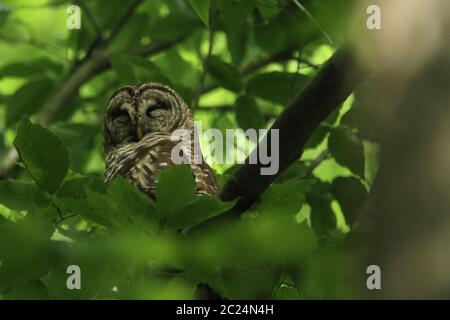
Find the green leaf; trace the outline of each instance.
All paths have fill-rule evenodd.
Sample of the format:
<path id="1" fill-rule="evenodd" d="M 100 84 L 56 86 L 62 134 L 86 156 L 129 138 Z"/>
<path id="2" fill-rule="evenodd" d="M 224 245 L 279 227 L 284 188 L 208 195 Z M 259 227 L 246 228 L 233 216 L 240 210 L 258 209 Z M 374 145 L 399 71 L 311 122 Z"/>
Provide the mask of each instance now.
<path id="1" fill-rule="evenodd" d="M 353 177 L 339 177 L 332 181 L 332 192 L 335 198 L 339 201 L 340 205 L 343 210 L 347 224 L 350 226 L 352 226 L 356 219 L 358 214 L 362 207 L 368 195 L 368 193 L 363 184 L 357 179 Z"/>
<path id="2" fill-rule="evenodd" d="M 305 196 L 310 188 L 314 184 L 314 180 L 305 180 L 293 179 L 280 184 L 273 184 L 263 195 L 257 210 L 262 214 L 267 215 L 294 215 L 298 213 L 302 207 L 305 201 Z"/>
<path id="3" fill-rule="evenodd" d="M 195 12 L 198 16 L 209 29 L 209 16 L 210 4 L 210 0 L 188 0 Z"/>
<path id="4" fill-rule="evenodd" d="M 202 195 L 197 197 L 179 210 L 172 214 L 168 219 L 166 226 L 170 229 L 178 230 L 193 226 L 233 208 L 235 202 L 221 202 L 218 198 Z"/>
<path id="5" fill-rule="evenodd" d="M 340 127 L 333 130 L 330 135 L 328 141 L 328 147 L 335 160 L 341 165 L 346 167 L 356 174 L 363 178 L 364 174 L 365 163 L 364 148 L 362 143 L 358 137 L 349 129 L 345 127 Z"/>
<path id="6" fill-rule="evenodd" d="M 273 102 L 285 105 L 297 95 L 299 91 L 306 83 L 308 79 L 306 76 L 294 73 L 280 72 L 272 72 L 268 73 L 264 73 L 256 75 L 249 80 L 247 86 L 247 93 L 264 99 Z"/>
<path id="7" fill-rule="evenodd" d="M 50 204 L 48 197 L 43 193 L 39 189 L 34 183 L 21 181 L 9 180 L 2 180 L 0 183 L 0 203 L 9 209 L 19 211 L 30 210 L 46 206 Z"/>
<path id="8" fill-rule="evenodd" d="M 185 165 L 178 165 L 172 168 L 168 168 L 160 172 L 157 177 L 157 182 L 155 194 L 157 206 L 162 218 L 166 218 L 172 215 L 173 213 L 182 208 L 191 201 L 195 194 L 196 190 L 196 186 L 193 174 L 189 166 Z"/>
<path id="9" fill-rule="evenodd" d="M 230 64 L 225 62 L 216 56 L 211 56 L 208 61 L 208 65 L 210 74 L 225 88 L 236 92 L 241 90 L 242 86 L 241 78 L 238 71 L 235 67 Z"/>
<path id="10" fill-rule="evenodd" d="M 10 126 L 20 119 L 21 115 L 29 115 L 33 114 L 39 110 L 51 93 L 53 86 L 53 81 L 47 78 L 40 78 L 42 79 L 31 80 L 17 90 L 6 102 L 7 108 L 6 110 L 5 125 Z"/>
<path id="11" fill-rule="evenodd" d="M 244 24 L 247 18 L 253 10 L 254 6 L 253 0 L 219 0 L 218 5 L 220 12 L 220 16 L 225 25 L 227 31 L 231 33 L 235 33 L 239 31 Z"/>
<path id="12" fill-rule="evenodd" d="M 312 228 L 321 241 L 320 245 L 327 245 L 329 240 L 334 238 L 334 236 L 338 234 L 337 225 L 337 219 L 331 207 L 331 204 L 334 199 L 331 193 L 331 188 L 329 184 L 317 181 L 311 188 L 306 197 L 307 202 L 311 207 L 311 212 L 310 216 Z"/>
<path id="13" fill-rule="evenodd" d="M 68 153 L 62 142 L 56 136 L 40 125 L 33 124 L 25 117 L 23 117 L 19 123 L 17 135 L 14 141 L 14 145 L 19 153 L 22 160 L 30 174 L 41 189 L 47 192 L 52 193 L 56 192 L 67 173 L 69 165 L 69 158 Z"/>
<path id="14" fill-rule="evenodd" d="M 114 231 L 131 232 L 138 230 L 145 232 L 152 232 L 156 231 L 159 222 L 156 207 L 154 203 L 147 195 L 143 193 L 134 185 L 119 176 L 109 186 L 99 180 L 89 177 L 78 177 L 65 181 L 63 185 L 58 192 L 56 201 L 59 207 L 69 214 L 80 214 L 86 218 L 106 227 Z"/>
<path id="15" fill-rule="evenodd" d="M 121 177 L 117 177 L 111 184 L 108 189 L 108 195 L 111 197 L 111 201 L 116 203 L 117 208 L 121 211 L 136 225 L 142 226 L 143 229 L 148 232 L 155 232 L 158 226 L 158 215 L 156 205 L 147 195 L 143 193 L 133 184 Z"/>
<path id="16" fill-rule="evenodd" d="M 112 231 L 119 232 L 129 232 L 127 231 L 135 232 L 138 230 L 138 226 L 134 225 L 130 220 L 118 207 L 116 201 L 107 195 L 95 192 L 88 188 L 87 188 L 85 197 L 81 199 L 73 197 L 64 197 L 58 198 L 58 204 L 69 214 L 79 214 L 85 218 L 106 227 Z"/>
<path id="17" fill-rule="evenodd" d="M 58 198 L 69 197 L 74 198 L 81 199 L 86 197 L 86 188 L 91 185 L 94 179 L 93 177 L 83 176 L 76 176 L 74 177 L 66 178 L 61 187 L 58 191 L 56 195 Z"/>
<path id="18" fill-rule="evenodd" d="M 236 114 L 236 119 L 239 126 L 241 129 L 246 130 L 250 128 L 259 129 L 265 128 L 265 122 L 261 113 L 255 101 L 249 95 L 245 95 L 238 98 L 235 104 Z"/>
<path id="19" fill-rule="evenodd" d="M 246 56 L 248 50 L 248 46 L 249 34 L 245 32 L 239 32 L 234 34 L 229 34 L 231 33 L 226 34 L 228 47 L 232 58 L 233 63 L 239 66 Z"/>

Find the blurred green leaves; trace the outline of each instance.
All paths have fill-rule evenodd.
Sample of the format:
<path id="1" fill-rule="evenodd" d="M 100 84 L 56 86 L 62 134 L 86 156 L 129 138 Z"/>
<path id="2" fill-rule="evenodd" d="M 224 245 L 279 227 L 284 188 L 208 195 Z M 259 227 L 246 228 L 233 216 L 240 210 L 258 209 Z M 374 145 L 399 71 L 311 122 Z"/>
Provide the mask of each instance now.
<path id="1" fill-rule="evenodd" d="M 41 78 L 39 79 L 31 80 L 17 90 L 7 101 L 7 111 L 5 121 L 6 126 L 10 126 L 18 121 L 22 115 L 29 115 L 33 114 L 39 110 L 49 96 L 53 88 L 53 81 L 47 78 Z"/>
<path id="2" fill-rule="evenodd" d="M 47 273 L 50 267 L 54 263 L 56 256 L 56 252 L 50 240 L 52 230 L 48 224 L 37 218 L 27 218 L 16 223 L 8 222 L 0 224 L 0 261 L 2 262 L 0 268 L 0 293 L 7 292 L 15 287 L 19 287 L 19 291 L 30 282 L 34 281 Z"/>
<path id="3" fill-rule="evenodd" d="M 178 210 L 194 196 L 195 192 L 195 182 L 189 167 L 185 165 L 181 165 L 170 169 L 162 171 L 157 178 L 157 187 L 155 193 L 156 198 L 160 211 L 161 217 L 168 217 Z M 175 191 L 172 186 L 177 186 Z"/>

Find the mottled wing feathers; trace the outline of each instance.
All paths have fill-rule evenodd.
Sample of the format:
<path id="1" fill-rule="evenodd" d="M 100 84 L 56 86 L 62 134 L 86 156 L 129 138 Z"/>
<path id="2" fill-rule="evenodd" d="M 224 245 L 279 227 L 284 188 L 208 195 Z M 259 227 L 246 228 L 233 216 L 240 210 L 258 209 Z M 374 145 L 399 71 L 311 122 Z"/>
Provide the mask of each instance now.
<path id="1" fill-rule="evenodd" d="M 106 182 L 110 182 L 115 176 L 120 175 L 131 181 L 143 192 L 153 198 L 157 174 L 165 169 L 175 165 L 172 159 L 171 153 L 177 142 L 173 142 L 168 135 L 156 135 L 150 135 L 145 139 L 137 143 L 128 144 L 117 149 L 109 153 L 107 159 L 107 165 L 105 173 L 105 178 Z M 190 161 L 190 166 L 195 179 L 198 193 L 212 195 L 216 195 L 219 190 L 215 175 L 211 168 L 202 159 L 201 163 L 197 164 Z"/>

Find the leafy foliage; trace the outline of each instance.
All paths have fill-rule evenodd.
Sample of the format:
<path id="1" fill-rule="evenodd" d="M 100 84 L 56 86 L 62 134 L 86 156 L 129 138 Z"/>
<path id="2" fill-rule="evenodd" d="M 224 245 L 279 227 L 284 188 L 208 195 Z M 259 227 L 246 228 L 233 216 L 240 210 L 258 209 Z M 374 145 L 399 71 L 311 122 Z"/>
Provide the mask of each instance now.
<path id="1" fill-rule="evenodd" d="M 362 90 L 355 98 L 355 109 L 352 98 L 322 123 L 307 143 L 304 155 L 279 177 L 252 208 L 233 224 L 221 224 L 197 233 L 195 227 L 231 209 L 235 203 L 195 194 L 195 183 L 188 167 L 180 166 L 165 170 L 157 178 L 156 200 L 151 200 L 126 180 L 118 178 L 106 186 L 101 179 L 104 166 L 102 148 L 101 123 L 107 99 L 120 85 L 156 81 L 170 84 L 189 104 L 199 95 L 199 103 L 193 112 L 196 120 L 201 120 L 204 128 L 231 129 L 267 128 L 311 78 L 333 50 L 323 32 L 289 0 L 155 0 L 142 2 L 122 25 L 118 24 L 128 7 L 122 0 L 84 1 L 95 20 L 83 18 L 81 30 L 69 30 L 65 27 L 66 1 L 50 1 L 41 8 L 25 10 L 13 0 L 0 5 L 0 169 L 9 149 L 16 149 L 20 156 L 19 164 L 4 174 L 8 179 L 0 180 L 0 298 L 12 299 L 193 299 L 198 283 L 206 283 L 223 297 L 238 299 L 292 299 L 361 297 L 360 279 L 356 276 L 364 258 L 364 240 L 347 237 L 369 192 L 377 167 L 376 144 L 370 140 L 373 136 L 361 119 L 362 110 L 368 99 Z M 347 18 L 345 8 L 352 1 L 311 1 L 301 2 L 337 45 L 341 41 Z M 82 271 L 82 290 L 69 290 L 66 285 L 68 265 L 79 265 Z M 221 181 L 225 181 L 236 167 L 212 163 Z M 38 124 L 42 116 L 54 111 L 45 127 Z M 65 100 L 57 110 L 47 109 L 59 99 Z M 73 94 L 69 94 L 66 85 L 78 83 Z M 149 48 L 162 43 L 162 48 L 153 53 Z M 209 160 L 213 158 L 207 149 L 202 150 Z M 24 36 L 24 28 L 33 30 Z"/>
<path id="2" fill-rule="evenodd" d="M 41 189 L 50 193 L 56 192 L 67 173 L 69 164 L 67 151 L 59 139 L 41 126 L 32 124 L 27 118 L 23 117 L 20 122 L 18 127 L 17 134 L 14 144 L 21 157 L 22 160 L 28 171 Z"/>

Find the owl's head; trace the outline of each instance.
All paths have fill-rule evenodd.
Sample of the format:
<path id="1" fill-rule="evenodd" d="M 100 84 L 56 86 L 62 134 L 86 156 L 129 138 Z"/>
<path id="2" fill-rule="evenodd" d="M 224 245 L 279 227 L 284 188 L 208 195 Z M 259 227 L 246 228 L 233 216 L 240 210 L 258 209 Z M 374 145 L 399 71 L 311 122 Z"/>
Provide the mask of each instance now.
<path id="1" fill-rule="evenodd" d="M 121 145 L 137 142 L 150 133 L 161 133 L 170 134 L 176 129 L 183 128 L 190 129 L 193 125 L 189 109 L 183 100 L 178 96 L 174 90 L 167 86 L 157 83 L 147 83 L 136 86 L 129 85 L 121 88 L 112 95 L 107 106 L 104 122 L 104 147 L 106 152 Z"/>

